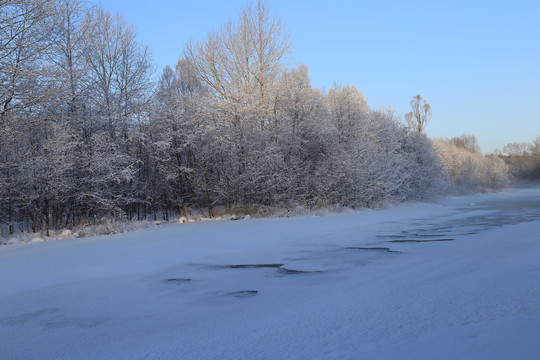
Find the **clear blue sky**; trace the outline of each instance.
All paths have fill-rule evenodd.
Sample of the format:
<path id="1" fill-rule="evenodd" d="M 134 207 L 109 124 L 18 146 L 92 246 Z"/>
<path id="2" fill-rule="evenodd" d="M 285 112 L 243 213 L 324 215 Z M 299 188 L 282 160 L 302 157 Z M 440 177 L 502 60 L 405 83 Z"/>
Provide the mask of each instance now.
<path id="1" fill-rule="evenodd" d="M 435 1 L 269 0 L 270 10 L 284 20 L 293 38 L 292 65 L 302 63 L 309 65 L 313 86 L 328 90 L 335 82 L 354 85 L 362 91 L 372 108 L 392 105 L 400 116 L 409 111 L 409 100 L 420 93 L 433 107 L 433 117 L 426 131 L 430 137 L 454 137 L 465 133 L 476 135 L 484 152 L 489 152 L 510 142 L 530 142 L 540 135 L 540 0 L 524 1 Z M 215 29 L 235 18 L 247 0 L 93 0 L 113 12 L 120 13 L 137 28 L 140 40 L 150 46 L 159 74 L 165 65 L 175 65 L 188 39 L 203 40 L 209 30 Z"/>

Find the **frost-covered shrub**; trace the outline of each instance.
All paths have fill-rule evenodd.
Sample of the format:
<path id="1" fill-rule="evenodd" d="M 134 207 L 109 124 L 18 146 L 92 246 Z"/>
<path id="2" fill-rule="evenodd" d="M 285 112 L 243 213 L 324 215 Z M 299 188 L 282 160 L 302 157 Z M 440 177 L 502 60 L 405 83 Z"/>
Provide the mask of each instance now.
<path id="1" fill-rule="evenodd" d="M 454 142 L 444 139 L 434 139 L 433 144 L 444 166 L 447 176 L 453 184 L 456 191 L 483 191 L 500 189 L 508 183 L 508 169 L 503 160 L 495 156 L 485 156 L 457 146 Z"/>
<path id="2" fill-rule="evenodd" d="M 398 198 L 400 200 L 430 200 L 450 192 L 451 185 L 445 172 L 445 168 L 433 145 L 432 141 L 422 134 L 415 131 L 411 131 L 404 135 L 402 149 L 404 156 L 404 166 L 403 177 L 406 184 L 403 188 L 402 192 Z"/>

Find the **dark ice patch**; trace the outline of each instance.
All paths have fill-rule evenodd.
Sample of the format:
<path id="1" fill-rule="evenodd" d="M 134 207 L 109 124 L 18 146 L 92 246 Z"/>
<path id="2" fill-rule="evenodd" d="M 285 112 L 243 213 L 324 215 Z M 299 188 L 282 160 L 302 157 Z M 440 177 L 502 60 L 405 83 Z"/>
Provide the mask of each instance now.
<path id="1" fill-rule="evenodd" d="M 253 297 L 257 295 L 259 291 L 255 290 L 243 290 L 241 291 L 236 291 L 227 293 L 227 295 L 238 298 L 244 298 Z"/>
<path id="2" fill-rule="evenodd" d="M 280 267 L 278 270 L 279 274 L 284 275 L 292 275 L 309 274 L 320 273 L 323 271 L 316 270 L 312 271 L 304 270 L 299 270 L 291 269 Z"/>
<path id="3" fill-rule="evenodd" d="M 345 247 L 345 249 L 350 250 L 358 250 L 373 251 L 377 251 L 393 253 L 399 253 L 399 251 L 391 250 L 390 248 L 386 247 Z"/>
<path id="4" fill-rule="evenodd" d="M 270 263 L 272 264 L 241 264 L 229 265 L 221 266 L 225 268 L 236 269 L 243 269 L 262 268 L 279 268 L 283 266 L 285 264 L 276 264 Z"/>
<path id="5" fill-rule="evenodd" d="M 390 240 L 387 242 L 398 243 L 415 243 L 434 242 L 442 242 L 453 241 L 456 239 L 450 238 L 444 238 L 440 239 L 404 239 L 394 240 Z"/>
<path id="6" fill-rule="evenodd" d="M 186 283 L 192 281 L 192 279 L 188 278 L 170 278 L 165 281 L 168 283 L 172 283 L 179 284 Z"/>

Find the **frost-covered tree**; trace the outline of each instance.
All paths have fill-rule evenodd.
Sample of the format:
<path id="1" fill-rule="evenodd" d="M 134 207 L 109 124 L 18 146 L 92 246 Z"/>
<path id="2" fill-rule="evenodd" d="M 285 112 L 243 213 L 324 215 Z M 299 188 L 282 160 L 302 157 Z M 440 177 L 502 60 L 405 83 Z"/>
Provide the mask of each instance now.
<path id="1" fill-rule="evenodd" d="M 188 43 L 185 52 L 185 57 L 190 60 L 198 77 L 217 98 L 226 101 L 254 104 L 264 107 L 269 96 L 270 89 L 274 84 L 286 64 L 291 48 L 290 38 L 281 19 L 276 16 L 271 16 L 266 1 L 258 0 L 255 5 L 249 4 L 242 10 L 236 22 L 230 22 L 218 31 L 211 32 L 206 40 L 196 43 Z"/>
<path id="2" fill-rule="evenodd" d="M 436 139 L 433 142 L 439 156 L 444 166 L 447 175 L 457 191 L 477 191 L 496 190 L 506 185 L 508 181 L 508 169 L 502 160 L 493 156 L 485 156 L 461 147 L 456 146 L 452 140 Z"/>
<path id="3" fill-rule="evenodd" d="M 402 141 L 402 151 L 404 158 L 403 171 L 402 175 L 406 184 L 401 190 L 399 199 L 406 200 L 429 200 L 451 192 L 451 184 L 444 169 L 448 169 L 436 151 L 433 142 L 426 136 L 415 131 L 408 131 Z"/>
<path id="4" fill-rule="evenodd" d="M 49 76 L 50 64 L 51 26 L 53 22 L 55 10 L 53 2 L 35 0 L 29 1 L 12 0 L 0 2 L 0 221 L 8 224 L 8 232 L 13 234 L 15 221 L 20 215 L 22 206 L 21 202 L 20 183 L 23 179 L 20 167 L 28 152 L 26 141 L 29 123 L 36 120 L 34 114 L 39 111 L 40 105 L 50 100 L 57 89 L 55 78 Z"/>
<path id="5" fill-rule="evenodd" d="M 51 43 L 51 25 L 54 20 L 54 2 L 35 0 L 14 0 L 12 1 L 2 1 L 0 8 L 0 117 L 2 122 L 9 111 L 19 109 L 25 109 L 47 99 L 55 87 L 43 86 L 48 81 L 47 72 L 49 68 L 48 53 Z"/>
<path id="6" fill-rule="evenodd" d="M 532 144 L 525 142 L 515 142 L 505 145 L 501 157 L 509 167 L 511 175 L 514 180 L 523 180 L 540 179 L 540 154 L 539 150 L 540 146 L 540 137 L 532 141 Z"/>
<path id="7" fill-rule="evenodd" d="M 528 155 L 530 144 L 529 144 L 525 142 L 514 142 L 508 144 L 504 146 L 503 152 L 507 155 L 510 156 L 523 156 Z"/>
<path id="8" fill-rule="evenodd" d="M 364 96 L 356 87 L 349 85 L 343 87 L 339 84 L 335 84 L 330 90 L 327 98 L 329 111 L 330 121 L 337 131 L 340 141 L 345 141 L 350 136 L 354 137 L 357 133 L 362 122 L 366 116 L 369 108 Z"/>
<path id="9" fill-rule="evenodd" d="M 430 121 L 432 113 L 431 110 L 431 105 L 424 100 L 421 95 L 418 94 L 410 101 L 411 111 L 405 114 L 404 118 L 409 126 L 414 129 L 420 133 L 423 133 L 428 122 Z"/>
<path id="10" fill-rule="evenodd" d="M 153 103 L 152 126 L 149 128 L 151 135 L 158 174 L 162 176 L 168 192 L 177 211 L 184 213 L 188 207 L 194 206 L 193 187 L 192 183 L 195 154 L 200 144 L 200 137 L 204 128 L 202 109 L 205 103 L 206 90 L 194 73 L 192 64 L 187 59 L 179 59 L 174 71 L 169 67 L 165 68 L 158 84 Z"/>
<path id="11" fill-rule="evenodd" d="M 92 96 L 100 110 L 100 114 L 104 121 L 107 129 L 113 139 L 117 136 L 125 136 L 126 121 L 138 111 L 138 106 L 144 103 L 150 86 L 149 71 L 151 67 L 151 62 L 148 47 L 137 43 L 135 29 L 126 23 L 122 16 L 114 15 L 100 7 L 94 7 L 87 13 L 84 23 L 85 29 L 85 60 L 90 72 L 90 81 L 92 85 Z"/>
<path id="12" fill-rule="evenodd" d="M 312 88 L 307 65 L 301 65 L 283 73 L 276 86 L 271 106 L 273 115 L 272 120 L 273 128 L 272 135 L 275 140 L 271 143 L 279 147 L 278 151 L 282 165 L 282 170 L 275 176 L 279 181 L 278 193 L 285 199 L 297 199 L 302 202 L 311 203 L 323 197 L 316 192 L 318 180 L 316 173 L 318 167 L 328 157 L 328 150 L 323 142 L 326 133 L 325 120 L 328 114 L 322 93 L 318 90 Z"/>
<path id="13" fill-rule="evenodd" d="M 461 135 L 461 136 L 452 138 L 452 141 L 456 146 L 477 154 L 480 154 L 481 152 L 480 146 L 478 145 L 478 141 L 475 135 Z"/>

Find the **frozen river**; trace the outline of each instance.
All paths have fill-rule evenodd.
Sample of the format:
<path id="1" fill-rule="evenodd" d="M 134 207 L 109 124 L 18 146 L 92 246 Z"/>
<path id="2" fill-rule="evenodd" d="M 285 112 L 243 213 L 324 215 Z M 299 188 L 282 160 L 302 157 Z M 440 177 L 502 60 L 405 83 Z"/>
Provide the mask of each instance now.
<path id="1" fill-rule="evenodd" d="M 437 204 L 407 204 L 389 210 L 363 211 L 317 217 L 172 224 L 120 235 L 0 247 L 0 359 L 510 359 L 538 359 L 540 347 L 540 188 L 512 189 L 495 194 L 448 198 Z"/>

